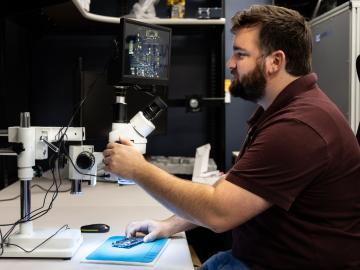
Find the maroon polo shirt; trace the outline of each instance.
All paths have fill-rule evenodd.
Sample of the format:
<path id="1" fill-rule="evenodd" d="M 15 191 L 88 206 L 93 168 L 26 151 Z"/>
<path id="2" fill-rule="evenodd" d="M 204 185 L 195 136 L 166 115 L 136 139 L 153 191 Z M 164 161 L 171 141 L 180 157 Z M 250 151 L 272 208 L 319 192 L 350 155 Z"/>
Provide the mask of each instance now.
<path id="1" fill-rule="evenodd" d="M 233 255 L 248 263 L 252 269 L 360 269 L 360 149 L 353 132 L 340 111 L 320 89 L 316 83 L 318 77 L 312 73 L 298 79 L 287 86 L 276 98 L 269 108 L 265 111 L 260 107 L 249 121 L 249 131 L 246 140 L 234 166 L 227 175 L 227 180 L 271 202 L 273 206 L 249 221 L 233 229 Z"/>

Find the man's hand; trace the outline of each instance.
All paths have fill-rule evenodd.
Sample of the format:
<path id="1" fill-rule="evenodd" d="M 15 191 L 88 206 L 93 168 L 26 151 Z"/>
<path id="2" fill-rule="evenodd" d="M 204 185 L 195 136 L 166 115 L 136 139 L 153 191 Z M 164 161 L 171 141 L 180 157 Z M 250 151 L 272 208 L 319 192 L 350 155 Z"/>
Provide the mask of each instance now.
<path id="1" fill-rule="evenodd" d="M 133 143 L 128 140 L 123 138 L 119 138 L 121 143 L 109 143 L 103 153 L 104 157 L 105 170 L 109 171 L 123 178 L 128 179 L 134 179 L 137 171 L 141 171 L 141 169 L 146 163 L 146 161 L 141 153 L 134 147 Z"/>
<path id="2" fill-rule="evenodd" d="M 168 222 L 166 220 L 162 221 L 149 220 L 145 220 L 143 221 L 139 221 L 131 222 L 131 223 L 127 225 L 126 232 L 126 236 L 129 237 L 135 237 L 137 232 L 138 232 L 146 234 L 144 238 L 144 242 L 149 242 L 153 241 L 157 239 L 164 238 L 171 236 L 171 234 Z"/>

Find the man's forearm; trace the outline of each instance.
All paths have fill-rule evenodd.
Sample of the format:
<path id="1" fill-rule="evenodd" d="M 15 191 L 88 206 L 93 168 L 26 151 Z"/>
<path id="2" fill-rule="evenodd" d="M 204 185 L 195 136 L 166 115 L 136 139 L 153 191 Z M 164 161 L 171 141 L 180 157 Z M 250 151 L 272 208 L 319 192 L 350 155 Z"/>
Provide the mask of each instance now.
<path id="1" fill-rule="evenodd" d="M 130 141 L 124 140 L 124 144 L 113 143 L 109 143 L 104 153 L 104 161 L 107 170 L 125 178 L 134 180 L 151 195 L 176 215 L 194 224 L 208 228 L 216 232 L 223 232 L 233 228 L 247 221 L 262 212 L 271 207 L 271 203 L 260 196 L 245 189 L 229 181 L 222 177 L 213 185 L 207 185 L 196 183 L 182 179 L 172 175 L 148 162 L 144 158 L 133 146 Z M 179 223 L 187 228 L 183 222 Z M 177 229 L 183 229 L 182 226 Z"/>
<path id="2" fill-rule="evenodd" d="M 198 226 L 176 215 L 174 215 L 163 221 L 167 223 L 169 227 L 170 235 L 172 235 L 181 232 L 193 229 L 194 228 Z"/>
<path id="3" fill-rule="evenodd" d="M 192 183 L 186 180 L 178 178 L 170 174 L 147 162 L 134 173 L 134 180 L 156 199 L 176 215 L 196 225 L 208 227 L 212 225 L 213 211 L 216 211 L 216 206 L 215 201 L 211 198 L 215 189 L 212 186 Z M 208 209 L 208 211 L 204 211 L 204 209 Z"/>

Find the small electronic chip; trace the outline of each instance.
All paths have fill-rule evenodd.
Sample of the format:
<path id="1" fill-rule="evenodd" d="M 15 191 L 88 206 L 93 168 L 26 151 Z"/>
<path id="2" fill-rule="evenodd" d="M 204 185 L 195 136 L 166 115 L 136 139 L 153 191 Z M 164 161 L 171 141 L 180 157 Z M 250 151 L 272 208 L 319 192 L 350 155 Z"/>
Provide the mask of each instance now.
<path id="1" fill-rule="evenodd" d="M 116 241 L 112 243 L 112 247 L 121 248 L 130 248 L 142 243 L 143 243 L 143 237 L 133 237 L 131 238 L 126 238 L 119 240 Z"/>

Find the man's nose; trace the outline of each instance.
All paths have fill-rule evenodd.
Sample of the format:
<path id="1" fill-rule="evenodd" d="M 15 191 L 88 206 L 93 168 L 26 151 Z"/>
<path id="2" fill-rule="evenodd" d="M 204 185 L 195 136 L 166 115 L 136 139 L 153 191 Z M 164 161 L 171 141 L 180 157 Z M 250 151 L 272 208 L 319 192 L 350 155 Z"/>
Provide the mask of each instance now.
<path id="1" fill-rule="evenodd" d="M 233 59 L 233 57 L 230 57 L 228 60 L 226 65 L 228 69 L 233 70 L 236 68 L 236 63 Z"/>

